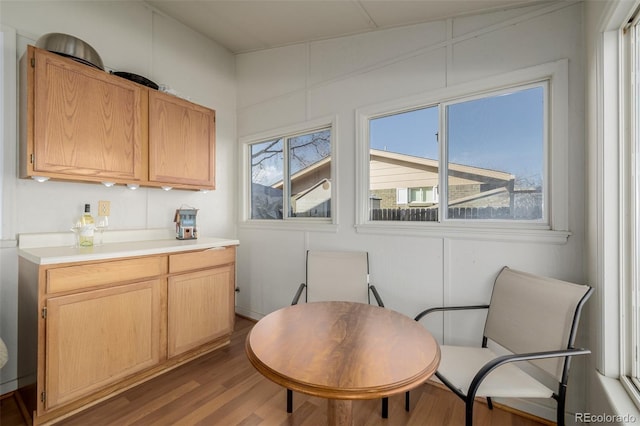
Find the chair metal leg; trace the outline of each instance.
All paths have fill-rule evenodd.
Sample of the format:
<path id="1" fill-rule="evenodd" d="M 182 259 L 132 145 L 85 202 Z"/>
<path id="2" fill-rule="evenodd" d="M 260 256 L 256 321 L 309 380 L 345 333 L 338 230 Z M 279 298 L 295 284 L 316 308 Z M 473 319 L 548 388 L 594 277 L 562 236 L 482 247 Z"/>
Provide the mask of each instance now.
<path id="1" fill-rule="evenodd" d="M 410 391 L 407 391 L 405 394 L 405 409 L 408 413 L 410 410 Z"/>
<path id="2" fill-rule="evenodd" d="M 388 397 L 384 397 L 383 399 L 382 397 L 382 415 L 381 415 L 384 419 L 388 418 Z"/>
<path id="3" fill-rule="evenodd" d="M 292 390 L 288 389 L 287 390 L 287 413 L 292 413 L 293 399 L 293 395 Z"/>
<path id="4" fill-rule="evenodd" d="M 466 400 L 465 398 L 465 425 L 468 426 L 472 426 L 473 424 L 473 414 L 474 398 L 469 398 L 468 396 Z"/>
<path id="5" fill-rule="evenodd" d="M 565 409 L 566 387 L 561 384 L 559 394 L 556 399 L 557 401 L 557 426 L 565 426 L 565 414 L 564 416 Z"/>
<path id="6" fill-rule="evenodd" d="M 488 397 L 486 398 L 488 407 L 491 411 L 493 409 L 493 405 L 491 397 Z"/>

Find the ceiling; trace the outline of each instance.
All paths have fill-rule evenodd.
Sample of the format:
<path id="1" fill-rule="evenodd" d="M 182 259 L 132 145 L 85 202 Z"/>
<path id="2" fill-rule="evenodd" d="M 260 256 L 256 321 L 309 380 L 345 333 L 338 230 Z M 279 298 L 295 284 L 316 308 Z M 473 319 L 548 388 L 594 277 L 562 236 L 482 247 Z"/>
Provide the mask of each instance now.
<path id="1" fill-rule="evenodd" d="M 283 46 L 307 41 L 318 40 L 431 21 L 454 17 L 563 0 L 145 0 L 151 6 L 221 44 L 235 54 Z"/>

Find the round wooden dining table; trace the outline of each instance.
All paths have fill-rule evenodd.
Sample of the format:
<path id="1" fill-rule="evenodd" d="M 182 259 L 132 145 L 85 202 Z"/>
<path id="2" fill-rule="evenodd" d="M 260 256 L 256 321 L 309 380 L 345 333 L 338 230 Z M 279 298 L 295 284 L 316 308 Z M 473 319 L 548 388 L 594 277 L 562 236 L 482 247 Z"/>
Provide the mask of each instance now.
<path id="1" fill-rule="evenodd" d="M 409 317 L 389 309 L 367 304 L 335 301 L 306 303 L 286 307 L 269 314 L 256 323 L 246 338 L 245 349 L 249 360 L 258 371 L 272 381 L 294 391 L 328 399 L 328 425 L 352 425 L 352 400 L 376 399 L 407 391 L 421 384 L 434 374 L 440 362 L 440 352 L 439 345 L 427 329 Z"/>

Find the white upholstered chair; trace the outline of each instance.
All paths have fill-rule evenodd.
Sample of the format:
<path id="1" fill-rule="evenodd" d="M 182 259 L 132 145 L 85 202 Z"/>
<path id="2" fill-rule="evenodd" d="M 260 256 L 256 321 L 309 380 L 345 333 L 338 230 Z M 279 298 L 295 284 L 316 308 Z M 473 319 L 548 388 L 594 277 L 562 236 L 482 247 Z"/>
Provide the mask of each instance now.
<path id="1" fill-rule="evenodd" d="M 369 281 L 369 270 L 368 251 L 332 251 L 308 250 L 306 256 L 306 282 L 300 284 L 291 305 L 299 304 L 303 291 L 305 296 L 304 301 L 309 302 L 332 301 L 344 301 L 366 303 L 371 303 L 372 294 L 378 306 L 384 307 L 383 302 L 375 287 Z M 293 407 L 293 392 L 287 388 L 287 412 L 291 414 Z M 382 398 L 382 418 L 388 418 L 388 398 Z"/>
<path id="2" fill-rule="evenodd" d="M 575 349 L 574 345 L 581 309 L 594 290 L 590 287 L 538 276 L 504 267 L 496 278 L 489 305 L 442 307 L 427 309 L 416 316 L 416 321 L 433 312 L 470 309 L 488 309 L 481 347 L 441 345 L 441 362 L 435 375 L 450 389 L 466 403 L 465 417 L 467 426 L 473 424 L 473 405 L 476 397 L 487 397 L 488 407 L 492 408 L 491 397 L 510 398 L 554 398 L 557 402 L 557 424 L 563 426 L 567 383 L 572 356 L 591 353 L 586 349 Z M 488 342 L 494 342 L 506 350 L 506 354 L 489 349 Z M 532 369 L 520 368 L 525 362 L 536 366 Z M 406 394 L 406 409 L 409 410 L 409 393 Z"/>

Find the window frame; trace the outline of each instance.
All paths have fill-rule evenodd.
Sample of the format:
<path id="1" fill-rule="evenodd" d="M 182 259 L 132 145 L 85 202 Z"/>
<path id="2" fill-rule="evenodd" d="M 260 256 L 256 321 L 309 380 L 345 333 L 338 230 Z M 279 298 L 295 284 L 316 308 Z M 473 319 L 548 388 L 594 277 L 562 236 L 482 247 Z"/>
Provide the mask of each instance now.
<path id="1" fill-rule="evenodd" d="M 441 139 L 447 142 L 441 145 L 440 156 L 440 182 L 448 182 L 450 161 L 448 152 L 450 145 L 448 136 L 447 115 L 444 111 L 450 106 L 478 100 L 487 99 L 539 87 L 543 88 L 544 105 L 546 110 L 543 125 L 543 156 L 545 160 L 543 166 L 543 218 L 536 220 L 528 220 L 514 219 L 506 220 L 484 219 L 468 220 L 472 223 L 491 223 L 503 225 L 528 227 L 550 229 L 549 196 L 551 189 L 548 178 L 549 174 L 549 122 L 550 118 L 549 91 L 550 84 L 548 78 L 544 78 L 537 81 L 513 85 L 496 90 L 491 90 L 454 99 L 445 100 L 440 104 L 442 108 L 440 124 Z M 460 219 L 448 217 L 449 201 L 455 201 L 449 199 L 449 185 L 442 185 L 442 200 L 439 215 L 443 218 L 443 222 L 455 221 L 457 223 L 466 221 Z"/>
<path id="2" fill-rule="evenodd" d="M 356 228 L 358 232 L 401 235 L 419 235 L 456 238 L 474 238 L 494 240 L 520 240 L 565 244 L 570 234 L 568 215 L 568 59 L 561 60 L 436 90 L 410 97 L 368 106 L 356 110 L 356 145 L 357 149 L 356 176 Z M 374 118 L 436 105 L 445 105 L 512 89 L 520 89 L 544 81 L 548 81 L 548 107 L 545 133 L 547 137 L 545 157 L 545 183 L 547 219 L 545 223 L 524 221 L 470 221 L 451 219 L 438 222 L 382 222 L 369 220 L 369 121 Z M 442 162 L 446 157 L 441 146 L 439 163 L 441 180 L 444 172 Z M 445 188 L 439 188 L 439 197 L 441 201 L 446 199 Z M 441 111 L 440 125 L 441 131 L 444 127 Z"/>
<path id="3" fill-rule="evenodd" d="M 308 230 L 332 232 L 337 231 L 338 201 L 338 173 L 336 148 L 337 118 L 334 116 L 301 123 L 239 138 L 243 151 L 240 160 L 241 164 L 239 168 L 241 175 L 239 181 L 243 183 L 240 200 L 240 226 L 244 228 L 286 229 L 297 230 Z M 277 139 L 283 139 L 283 187 L 290 187 L 289 165 L 287 159 L 289 146 L 286 141 L 291 138 L 327 129 L 330 130 L 331 166 L 331 217 L 327 218 L 321 217 L 289 217 L 289 209 L 292 203 L 283 196 L 283 219 L 251 219 L 251 145 Z"/>
<path id="4" fill-rule="evenodd" d="M 637 259 L 640 254 L 640 159 L 638 155 L 640 151 L 640 101 L 638 97 L 640 90 L 640 77 L 637 72 L 640 68 L 640 15 L 637 15 L 626 31 L 620 30 L 620 65 L 621 69 L 620 76 L 621 81 L 619 90 L 621 99 L 620 127 L 621 141 L 619 158 L 620 178 L 620 279 L 621 309 L 620 338 L 620 381 L 636 406 L 640 408 L 640 274 L 640 265 Z"/>

